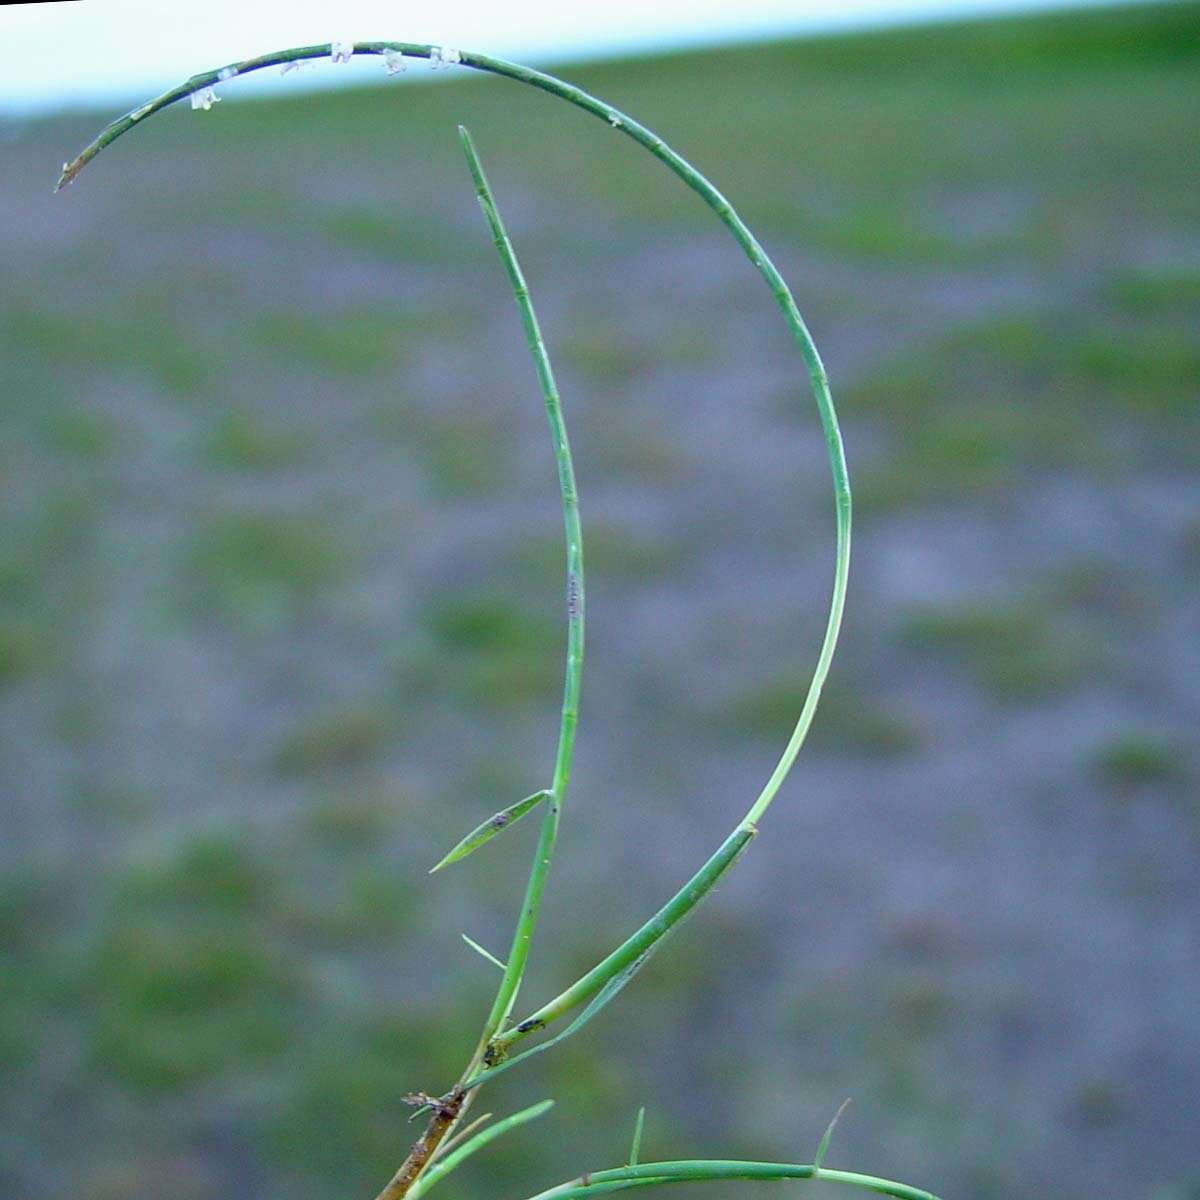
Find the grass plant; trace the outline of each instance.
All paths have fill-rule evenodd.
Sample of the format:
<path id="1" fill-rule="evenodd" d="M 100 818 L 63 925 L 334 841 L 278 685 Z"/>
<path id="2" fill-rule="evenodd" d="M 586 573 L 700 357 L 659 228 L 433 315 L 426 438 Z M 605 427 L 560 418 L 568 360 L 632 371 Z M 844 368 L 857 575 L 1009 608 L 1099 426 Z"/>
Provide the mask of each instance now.
<path id="1" fill-rule="evenodd" d="M 644 924 L 577 979 L 520 1020 L 513 1015 L 533 944 L 571 775 L 582 683 L 585 611 L 584 555 L 578 491 L 558 388 L 527 285 L 470 134 L 460 125 L 460 139 L 476 192 L 518 308 L 546 410 L 558 472 L 566 543 L 566 668 L 557 748 L 547 787 L 499 813 L 466 836 L 437 866 L 464 859 L 529 812 L 540 812 L 539 836 L 511 942 L 503 960 L 475 946 L 500 970 L 501 979 L 473 1050 L 453 1087 L 439 1093 L 413 1092 L 408 1098 L 427 1123 L 404 1160 L 379 1193 L 378 1200 L 421 1196 L 494 1140 L 546 1114 L 552 1103 L 544 1100 L 489 1125 L 486 1116 L 467 1122 L 467 1114 L 481 1087 L 575 1034 L 615 998 L 672 930 L 707 897 L 753 839 L 803 745 L 831 665 L 842 619 L 850 551 L 851 494 L 838 421 L 820 356 L 788 287 L 765 251 L 722 193 L 655 133 L 607 103 L 551 75 L 482 54 L 407 42 L 372 41 L 313 45 L 275 52 L 200 74 L 116 120 L 63 169 L 58 187 L 70 183 L 101 150 L 160 110 L 190 97 L 193 108 L 209 110 L 218 98 L 214 89 L 235 77 L 274 66 L 286 70 L 306 60 L 327 58 L 343 63 L 356 54 L 381 57 L 390 73 L 404 68 L 406 59 L 428 59 L 433 66 L 473 68 L 535 87 L 592 115 L 657 158 L 714 212 L 770 289 L 805 363 L 823 430 L 834 490 L 836 552 L 828 617 L 812 678 L 799 703 L 799 712 L 778 762 L 756 798 L 707 862 Z M 533 1200 L 551 1200 L 696 1181 L 816 1179 L 910 1200 L 929 1200 L 928 1193 L 901 1183 L 823 1166 L 832 1126 L 821 1139 L 811 1163 L 798 1164 L 710 1159 L 641 1162 L 643 1114 L 639 1112 L 627 1165 L 590 1172 L 539 1193 Z M 252 524 L 218 541 L 205 563 L 219 577 L 229 557 L 237 567 L 247 546 L 255 563 L 277 542 Z M 269 559 L 270 577 L 250 580 L 255 588 L 291 585 L 295 556 L 290 535 Z M 327 339 L 317 344 L 323 366 L 344 369 L 363 365 L 352 348 Z M 226 970 L 216 972 L 212 986 L 226 988 L 235 999 L 240 977 Z M 526 1047 L 524 1043 L 571 1017 L 555 1034 Z M 153 992 L 153 982 L 133 981 L 139 995 Z M 307 570 L 296 583 L 308 587 L 319 583 Z M 263 986 L 281 986 L 267 973 Z M 206 980 L 207 960 L 195 968 Z M 272 330 L 292 338 L 295 329 Z"/>

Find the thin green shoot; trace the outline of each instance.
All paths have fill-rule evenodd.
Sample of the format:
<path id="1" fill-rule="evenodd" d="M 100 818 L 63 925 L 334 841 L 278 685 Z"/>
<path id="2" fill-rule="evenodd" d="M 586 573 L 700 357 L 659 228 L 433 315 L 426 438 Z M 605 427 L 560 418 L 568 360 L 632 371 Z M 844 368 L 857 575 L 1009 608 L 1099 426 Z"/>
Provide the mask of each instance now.
<path id="1" fill-rule="evenodd" d="M 499 959 L 474 940 L 464 933 L 459 934 L 463 941 L 472 949 L 489 962 L 499 968 L 502 972 L 506 969 L 506 965 Z"/>
<path id="2" fill-rule="evenodd" d="M 734 832 L 754 831 L 784 782 L 808 733 L 835 651 L 844 610 L 851 541 L 851 495 L 838 419 L 819 352 L 786 284 L 766 252 L 723 194 L 706 178 L 656 134 L 611 105 L 549 74 L 477 52 L 457 51 L 454 59 L 464 67 L 484 71 L 530 85 L 576 106 L 602 120 L 658 158 L 713 210 L 766 282 L 803 357 L 822 426 L 833 484 L 836 536 L 833 582 L 826 625 L 810 685 L 794 729 L 774 770 Z M 608 977 L 596 979 L 597 973 L 616 974 L 642 951 L 641 935 L 652 929 L 662 935 L 670 928 L 659 919 L 671 912 L 684 916 L 716 883 L 709 870 L 725 846 L 634 936 L 579 981 L 501 1037 L 490 1051 L 502 1055 L 512 1043 L 594 995 Z M 74 160 L 65 164 L 57 188 L 67 185 L 100 152 L 126 132 L 169 105 L 234 77 L 269 67 L 330 55 L 329 43 L 274 52 L 194 76 L 108 125 Z M 540 903 L 542 880 L 530 879 L 514 942 L 521 952 L 509 955 L 509 972 L 486 1025 L 498 1032 L 515 997 Z M 433 45 L 394 41 L 364 41 L 350 47 L 351 53 L 374 55 L 398 54 L 418 58 L 438 58 L 443 51 Z M 548 809 L 534 864 L 548 858 L 553 848 L 561 796 Z M 548 373 L 548 363 L 538 337 L 539 376 Z M 674 902 L 687 892 L 696 898 L 681 911 Z M 560 736 L 560 760 L 571 751 Z"/>
<path id="3" fill-rule="evenodd" d="M 510 1013 L 525 970 L 557 836 L 561 810 L 569 780 L 574 749 L 583 670 L 585 594 L 583 543 L 575 472 L 557 385 L 525 279 L 500 215 L 469 132 L 460 125 L 459 134 L 480 203 L 514 295 L 543 396 L 557 464 L 567 552 L 567 656 L 560 728 L 553 778 L 537 846 L 503 978 L 480 1039 L 480 1053 L 484 1053 Z"/>
<path id="4" fill-rule="evenodd" d="M 550 798 L 550 792 L 543 789 L 501 810 L 482 822 L 456 844 L 428 873 L 433 874 L 454 863 L 466 858 L 506 829 L 511 827 L 541 802 Z"/>
<path id="5" fill-rule="evenodd" d="M 638 1165 L 644 1127 L 645 1111 L 645 1106 L 640 1106 L 635 1122 L 633 1135 L 628 1157 L 627 1165 L 632 1166 Z"/>
<path id="6" fill-rule="evenodd" d="M 840 1118 L 851 1102 L 851 1098 L 846 1098 L 838 1108 L 823 1134 L 814 1157 L 813 1164 L 817 1169 L 821 1167 L 830 1145 L 834 1130 Z"/>

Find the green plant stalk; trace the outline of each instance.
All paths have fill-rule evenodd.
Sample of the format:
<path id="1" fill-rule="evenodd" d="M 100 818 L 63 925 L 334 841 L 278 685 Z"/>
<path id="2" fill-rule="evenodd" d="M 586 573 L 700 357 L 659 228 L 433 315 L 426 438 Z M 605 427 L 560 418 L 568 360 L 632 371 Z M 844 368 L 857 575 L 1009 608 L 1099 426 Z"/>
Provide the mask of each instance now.
<path id="1" fill-rule="evenodd" d="M 459 1162 L 466 1146 L 438 1161 L 442 1147 L 469 1109 L 476 1087 L 471 1078 L 485 1062 L 495 1036 L 509 1016 L 523 977 L 556 841 L 562 803 L 568 786 L 577 726 L 583 667 L 585 596 L 582 530 L 573 462 L 556 381 L 524 276 L 506 231 L 469 132 L 460 125 L 459 134 L 479 200 L 516 301 L 543 396 L 557 464 L 567 552 L 567 655 L 560 727 L 552 785 L 546 797 L 546 809 L 507 963 L 502 964 L 502 979 L 475 1050 L 451 1095 L 452 1104 L 431 1119 L 430 1128 L 385 1190 L 379 1200 L 411 1195 L 424 1179 L 450 1161 Z M 487 1140 L 505 1127 L 502 1123 L 478 1137 Z M 430 1141 L 430 1129 L 436 1129 L 436 1138 Z"/>
<path id="2" fill-rule="evenodd" d="M 734 237 L 770 289 L 805 360 L 824 435 L 835 495 L 836 541 L 833 583 L 826 625 L 815 668 L 798 720 L 777 764 L 746 815 L 708 863 L 631 938 L 578 981 L 538 1011 L 550 1021 L 584 1001 L 681 920 L 708 893 L 756 832 L 757 824 L 777 794 L 807 736 L 836 647 L 844 609 L 851 537 L 851 498 L 842 440 L 823 364 L 790 291 L 770 258 L 721 192 L 654 133 L 610 105 L 551 75 L 486 55 L 465 51 L 458 53 L 461 65 L 525 83 L 562 99 L 607 122 L 658 158 L 709 206 Z M 95 155 L 149 116 L 199 90 L 260 69 L 330 55 L 329 43 L 279 51 L 196 75 L 108 125 L 74 160 L 65 164 L 56 191 L 71 182 Z M 558 803 L 549 804 L 508 967 L 487 1024 L 499 1030 L 512 1006 L 527 955 L 558 820 Z M 404 1167 L 382 1195 L 392 1200 L 405 1194 L 462 1111 L 465 1099 L 460 1087 L 451 1093 L 452 1103 L 433 1115 L 429 1128 L 410 1156 L 414 1171 L 404 1175 Z M 432 45 L 392 41 L 357 42 L 353 53 L 381 55 L 392 50 L 417 59 L 433 56 Z M 501 1053 L 514 1041 L 543 1026 L 532 1017 L 518 1024 L 493 1045 L 482 1042 L 467 1071 L 472 1073 L 489 1050 Z M 556 783 L 569 773 L 570 748 L 564 765 L 562 741 L 555 769 Z"/>
<path id="3" fill-rule="evenodd" d="M 562 806 L 570 776 L 578 718 L 584 651 L 585 590 L 582 534 L 577 487 L 571 452 L 556 381 L 524 276 L 503 223 L 469 132 L 459 125 L 459 134 L 476 189 L 478 199 L 506 272 L 520 315 L 544 400 L 557 464 L 567 551 L 567 656 L 560 728 L 553 779 L 532 867 L 503 977 L 479 1042 L 485 1052 L 509 1015 L 524 974 L 555 845 Z"/>
<path id="4" fill-rule="evenodd" d="M 791 1164 L 730 1160 L 680 1160 L 636 1165 L 593 1172 L 539 1193 L 528 1200 L 568 1200 L 602 1191 L 622 1190 L 626 1187 L 719 1180 L 750 1180 L 773 1181 L 788 1179 L 808 1179 L 848 1185 L 903 1200 L 938 1200 L 931 1193 L 897 1182 L 863 1174 L 818 1167 L 811 1164 Z"/>

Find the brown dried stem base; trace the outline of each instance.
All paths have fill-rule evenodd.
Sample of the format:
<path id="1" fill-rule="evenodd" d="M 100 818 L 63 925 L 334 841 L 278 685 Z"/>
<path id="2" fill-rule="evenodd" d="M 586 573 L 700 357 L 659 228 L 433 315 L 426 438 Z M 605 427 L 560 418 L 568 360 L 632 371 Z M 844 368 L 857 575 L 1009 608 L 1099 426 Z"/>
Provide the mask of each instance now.
<path id="1" fill-rule="evenodd" d="M 425 1168 L 443 1140 L 461 1114 L 467 1093 L 456 1087 L 447 1097 L 434 1103 L 433 1111 L 426 1129 L 413 1146 L 404 1162 L 393 1177 L 379 1194 L 376 1200 L 402 1200 Z"/>

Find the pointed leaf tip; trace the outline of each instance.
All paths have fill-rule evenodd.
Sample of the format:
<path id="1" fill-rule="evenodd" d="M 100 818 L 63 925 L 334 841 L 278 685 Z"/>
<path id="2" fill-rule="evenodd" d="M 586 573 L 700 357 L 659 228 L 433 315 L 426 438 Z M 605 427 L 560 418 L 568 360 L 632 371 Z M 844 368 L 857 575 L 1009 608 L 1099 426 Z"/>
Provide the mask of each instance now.
<path id="1" fill-rule="evenodd" d="M 430 875 L 468 856 L 489 841 L 504 829 L 514 824 L 539 803 L 549 798 L 551 794 L 548 790 L 541 790 L 492 815 L 468 834 L 458 843 L 430 870 Z"/>
<path id="2" fill-rule="evenodd" d="M 638 1165 L 644 1125 L 645 1111 L 645 1106 L 640 1106 L 636 1117 L 628 1164 L 631 1167 Z"/>
<path id="3" fill-rule="evenodd" d="M 479 944 L 463 932 L 459 935 L 465 943 L 488 961 L 498 967 L 502 972 L 507 969 L 505 964 Z"/>
<path id="4" fill-rule="evenodd" d="M 834 1130 L 840 1118 L 851 1102 L 851 1098 L 846 1098 L 839 1107 L 826 1129 L 819 1143 L 813 1162 L 814 1168 L 819 1169 L 822 1164 L 829 1147 Z"/>

